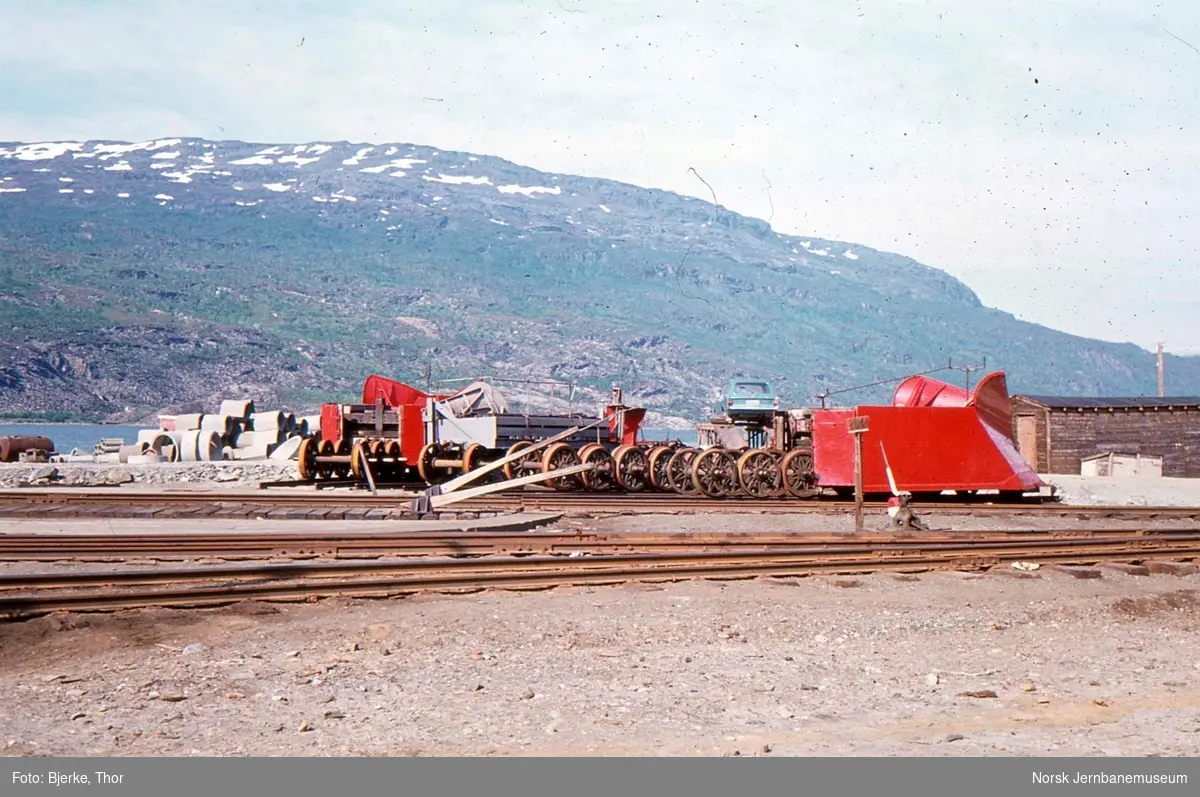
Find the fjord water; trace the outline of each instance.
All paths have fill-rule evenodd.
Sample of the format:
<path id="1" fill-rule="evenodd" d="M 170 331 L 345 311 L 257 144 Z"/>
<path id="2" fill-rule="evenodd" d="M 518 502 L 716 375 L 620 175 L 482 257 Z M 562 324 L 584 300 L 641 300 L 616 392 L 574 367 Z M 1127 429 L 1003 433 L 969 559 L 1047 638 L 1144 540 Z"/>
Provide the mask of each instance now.
<path id="1" fill-rule="evenodd" d="M 128 443 L 135 443 L 140 427 L 134 426 L 99 424 L 0 424 L 0 436 L 45 436 L 53 441 L 56 453 L 69 454 L 74 448 L 81 454 L 91 454 L 95 445 L 105 438 L 123 438 Z"/>

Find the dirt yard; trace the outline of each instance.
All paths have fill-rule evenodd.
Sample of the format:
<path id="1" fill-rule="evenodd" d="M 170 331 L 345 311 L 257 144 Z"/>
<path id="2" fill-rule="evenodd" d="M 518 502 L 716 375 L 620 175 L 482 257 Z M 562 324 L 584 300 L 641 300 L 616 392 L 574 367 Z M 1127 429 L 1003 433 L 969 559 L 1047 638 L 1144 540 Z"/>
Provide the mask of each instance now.
<path id="1" fill-rule="evenodd" d="M 11 755 L 1196 755 L 1200 744 L 1200 576 L 1133 576 L 1106 570 L 1101 579 L 1079 579 L 1044 568 L 1034 574 L 1004 573 L 694 582 L 306 604 L 255 604 L 205 611 L 146 610 L 113 615 L 63 616 L 0 625 L 0 749 Z"/>

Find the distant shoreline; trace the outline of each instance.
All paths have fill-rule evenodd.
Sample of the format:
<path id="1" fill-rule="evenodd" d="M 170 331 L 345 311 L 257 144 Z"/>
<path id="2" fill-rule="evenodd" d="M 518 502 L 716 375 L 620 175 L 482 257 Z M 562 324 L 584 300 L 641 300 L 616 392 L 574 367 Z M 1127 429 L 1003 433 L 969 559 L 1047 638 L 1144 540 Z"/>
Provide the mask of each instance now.
<path id="1" fill-rule="evenodd" d="M 5 419 L 0 421 L 0 428 L 7 426 L 27 426 L 31 425 L 44 426 L 119 426 L 123 427 L 140 426 L 139 424 L 106 422 L 70 421 L 48 421 L 33 419 Z"/>

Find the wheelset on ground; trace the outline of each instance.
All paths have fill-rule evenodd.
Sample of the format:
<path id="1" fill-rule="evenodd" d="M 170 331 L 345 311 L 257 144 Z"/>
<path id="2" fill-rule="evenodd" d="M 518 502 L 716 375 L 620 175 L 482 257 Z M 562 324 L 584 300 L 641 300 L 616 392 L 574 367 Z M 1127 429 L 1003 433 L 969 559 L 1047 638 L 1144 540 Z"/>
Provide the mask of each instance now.
<path id="1" fill-rule="evenodd" d="M 324 440 L 314 437 L 304 440 L 297 454 L 297 466 L 300 477 L 305 480 L 320 481 L 346 480 L 352 478 L 354 467 L 353 446 L 349 440 L 340 439 L 336 441 Z"/>
<path id="2" fill-rule="evenodd" d="M 769 449 L 730 450 L 719 447 L 704 449 L 679 449 L 667 462 L 663 481 L 675 492 L 686 495 L 700 494 L 713 498 L 741 496 L 762 499 L 787 496 L 798 498 L 813 498 L 819 493 L 813 468 L 811 451 L 803 448 L 784 451 Z"/>
<path id="3" fill-rule="evenodd" d="M 547 474 L 581 464 L 593 465 L 592 470 L 550 479 L 542 483 L 557 491 L 628 492 L 654 491 L 715 498 L 745 497 L 759 499 L 781 497 L 812 498 L 818 494 L 811 450 L 802 447 L 793 450 L 700 448 L 676 444 L 620 445 L 611 450 L 597 443 L 587 443 L 576 449 L 563 441 L 518 457 L 482 477 L 478 484 L 514 479 L 535 473 Z M 477 443 L 465 444 L 437 442 L 423 446 L 413 466 L 405 460 L 398 440 L 371 439 L 326 441 L 315 437 L 304 440 L 298 452 L 299 477 L 312 482 L 371 478 L 375 482 L 441 484 L 507 456 L 517 455 L 535 445 L 531 440 L 520 440 L 506 449 L 488 449 Z"/>

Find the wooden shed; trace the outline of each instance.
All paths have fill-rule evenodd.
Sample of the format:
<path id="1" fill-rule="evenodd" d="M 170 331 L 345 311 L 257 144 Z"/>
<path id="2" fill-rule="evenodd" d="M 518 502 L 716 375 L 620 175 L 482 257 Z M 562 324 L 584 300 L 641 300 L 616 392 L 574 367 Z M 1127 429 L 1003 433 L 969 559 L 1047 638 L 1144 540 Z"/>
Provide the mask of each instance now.
<path id="1" fill-rule="evenodd" d="M 1114 453 L 1126 456 L 1161 457 L 1163 477 L 1200 477 L 1200 397 L 1066 397 L 1018 394 L 1012 397 L 1014 432 L 1021 454 L 1039 473 L 1080 474 L 1083 461 L 1097 455 Z"/>

